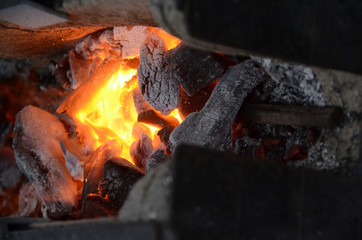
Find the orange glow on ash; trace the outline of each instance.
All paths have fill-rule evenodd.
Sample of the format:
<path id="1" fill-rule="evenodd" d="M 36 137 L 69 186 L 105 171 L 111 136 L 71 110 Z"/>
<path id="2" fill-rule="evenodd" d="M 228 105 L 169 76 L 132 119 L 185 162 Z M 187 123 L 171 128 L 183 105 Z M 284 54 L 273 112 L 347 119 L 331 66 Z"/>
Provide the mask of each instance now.
<path id="1" fill-rule="evenodd" d="M 181 41 L 180 39 L 176 37 L 171 35 L 162 29 L 160 28 L 156 28 L 150 27 L 147 29 L 151 32 L 152 32 L 161 38 L 165 43 L 167 51 L 168 50 L 175 48 Z"/>
<path id="2" fill-rule="evenodd" d="M 122 63 L 120 69 L 101 87 L 93 95 L 90 101 L 86 104 L 74 114 L 75 119 L 88 127 L 95 142 L 94 150 L 100 146 L 112 140 L 116 140 L 118 144 L 122 145 L 122 152 L 120 156 L 132 162 L 129 150 L 132 143 L 138 140 L 141 134 L 144 133 L 154 140 L 157 136 L 158 128 L 137 122 L 137 115 L 133 100 L 133 89 L 138 88 L 137 75 L 137 69 L 130 68 L 126 63 Z M 166 43 L 168 49 L 175 47 L 180 43 L 180 40 L 168 34 L 155 28 L 152 32 L 159 35 Z M 170 115 L 182 122 L 179 112 L 176 108 Z"/>

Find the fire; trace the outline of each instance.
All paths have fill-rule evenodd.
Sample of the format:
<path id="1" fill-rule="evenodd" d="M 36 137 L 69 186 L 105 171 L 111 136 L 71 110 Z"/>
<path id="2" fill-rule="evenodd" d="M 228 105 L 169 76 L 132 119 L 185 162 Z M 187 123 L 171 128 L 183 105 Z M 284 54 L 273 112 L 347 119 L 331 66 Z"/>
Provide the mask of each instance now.
<path id="1" fill-rule="evenodd" d="M 158 128 L 137 122 L 137 113 L 134 104 L 132 91 L 138 87 L 137 76 L 137 69 L 133 69 L 123 62 L 117 72 L 113 74 L 111 78 L 101 87 L 94 93 L 88 103 L 83 105 L 74 115 L 77 121 L 89 127 L 91 134 L 95 141 L 94 149 L 112 140 L 116 140 L 118 144 L 122 145 L 122 152 L 120 157 L 124 158 L 132 162 L 129 150 L 132 143 L 137 140 L 142 132 L 149 136 L 154 141 L 157 136 Z M 173 48 L 179 44 L 180 40 L 168 34 L 162 30 L 150 28 L 150 31 L 159 36 L 164 40 L 168 49 Z M 176 108 L 170 115 L 182 122 L 179 112 Z"/>

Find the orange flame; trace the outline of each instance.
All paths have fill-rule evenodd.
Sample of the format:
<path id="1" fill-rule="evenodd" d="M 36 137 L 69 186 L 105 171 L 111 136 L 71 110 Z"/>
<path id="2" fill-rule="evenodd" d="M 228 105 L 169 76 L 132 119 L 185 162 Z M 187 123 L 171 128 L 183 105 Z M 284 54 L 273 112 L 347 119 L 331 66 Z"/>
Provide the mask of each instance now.
<path id="1" fill-rule="evenodd" d="M 93 147 L 97 148 L 102 145 L 112 140 L 115 140 L 122 145 L 122 152 L 120 157 L 124 158 L 132 162 L 129 150 L 132 143 L 137 140 L 142 132 L 148 135 L 152 139 L 156 139 L 158 128 L 143 124 L 137 122 L 137 114 L 133 100 L 133 89 L 138 88 L 137 75 L 137 70 L 130 67 L 123 63 L 118 72 L 114 73 L 107 83 L 94 94 L 91 100 L 82 109 L 78 110 L 74 117 L 81 123 L 88 126 L 96 143 Z M 166 44 L 168 50 L 178 45 L 180 40 L 159 29 L 150 28 L 150 31 L 162 38 Z M 176 118 L 182 123 L 182 120 L 176 108 L 170 115 Z"/>

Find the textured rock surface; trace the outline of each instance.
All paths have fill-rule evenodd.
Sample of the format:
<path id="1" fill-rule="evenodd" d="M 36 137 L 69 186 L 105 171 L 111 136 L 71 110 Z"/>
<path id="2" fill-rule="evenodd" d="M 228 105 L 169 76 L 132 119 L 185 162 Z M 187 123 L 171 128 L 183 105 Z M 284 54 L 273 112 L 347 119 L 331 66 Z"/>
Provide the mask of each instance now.
<path id="1" fill-rule="evenodd" d="M 15 157 L 19 168 L 34 186 L 37 191 L 39 197 L 41 198 L 43 214 L 48 217 L 57 218 L 63 217 L 69 213 L 73 208 L 77 206 L 77 187 L 69 173 L 65 165 L 65 161 L 63 157 L 59 142 L 65 131 L 63 124 L 53 115 L 41 109 L 32 106 L 28 106 L 18 113 L 15 124 L 14 133 L 14 140 L 13 145 L 15 152 Z"/>

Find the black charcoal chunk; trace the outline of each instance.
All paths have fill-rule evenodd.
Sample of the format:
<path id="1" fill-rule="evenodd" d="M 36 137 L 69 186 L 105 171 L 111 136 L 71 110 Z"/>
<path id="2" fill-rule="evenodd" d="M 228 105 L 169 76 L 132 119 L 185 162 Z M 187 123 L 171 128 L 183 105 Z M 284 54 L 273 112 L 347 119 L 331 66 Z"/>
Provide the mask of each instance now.
<path id="1" fill-rule="evenodd" d="M 231 146 L 231 131 L 233 122 L 238 111 L 248 93 L 258 84 L 266 79 L 266 74 L 260 68 L 254 60 L 248 60 L 240 64 L 229 68 L 224 76 L 219 81 L 210 98 L 202 110 L 198 113 L 191 113 L 171 134 L 169 140 L 169 148 L 172 152 L 175 146 L 181 143 L 226 151 L 225 147 Z M 230 133 L 230 139 L 227 137 Z"/>
<path id="2" fill-rule="evenodd" d="M 168 146 L 169 138 L 170 135 L 175 128 L 174 126 L 168 126 L 166 127 L 165 127 L 158 131 L 157 135 L 160 137 L 161 142 L 165 144 L 167 146 Z"/>
<path id="3" fill-rule="evenodd" d="M 155 168 L 162 163 L 167 161 L 168 160 L 168 156 L 166 154 L 163 150 L 158 149 L 151 153 L 151 154 L 147 160 L 146 167 L 146 173 L 150 172 L 151 170 Z"/>
<path id="4" fill-rule="evenodd" d="M 104 167 L 104 178 L 99 185 L 99 189 L 101 189 L 101 195 L 107 196 L 113 208 L 119 209 L 123 204 L 129 192 L 132 188 L 135 182 L 136 182 L 144 175 L 144 171 L 139 168 L 135 166 L 125 159 L 121 158 L 113 158 L 108 160 Z"/>
<path id="5" fill-rule="evenodd" d="M 152 110 L 148 110 L 139 114 L 138 117 L 137 121 L 140 122 L 146 123 L 147 124 L 158 128 L 162 128 L 168 126 L 173 126 L 175 127 L 179 125 L 179 121 L 175 118 L 171 116 L 164 116 L 161 114 L 159 114 L 155 111 L 151 109 Z"/>
<path id="6" fill-rule="evenodd" d="M 137 70 L 139 88 L 145 100 L 156 110 L 161 112 L 162 114 L 167 115 L 174 109 L 178 107 L 181 98 L 180 87 L 179 83 L 166 63 L 166 53 L 165 44 L 162 39 L 155 36 L 152 36 L 147 39 L 141 47 L 140 58 L 140 64 Z"/>
<path id="7" fill-rule="evenodd" d="M 85 165 L 84 166 L 84 176 L 85 178 L 82 195 L 82 209 L 83 215 L 86 208 L 86 197 L 90 194 L 98 194 L 98 187 L 100 182 L 104 177 L 104 173 L 103 169 L 107 161 L 117 156 L 119 156 L 122 150 L 122 146 L 118 145 L 115 141 L 111 141 L 103 145 L 101 145 L 84 160 Z"/>
<path id="8" fill-rule="evenodd" d="M 188 95 L 194 95 L 198 91 L 222 76 L 227 66 L 227 62 L 219 54 L 199 50 L 187 46 L 183 44 L 181 44 L 175 48 L 171 50 L 167 53 L 167 60 L 170 66 L 171 70 L 175 75 L 183 88 Z"/>
<path id="9" fill-rule="evenodd" d="M 144 170 L 145 168 L 146 161 L 149 155 L 153 152 L 154 148 L 153 149 L 152 141 L 146 134 L 142 133 L 141 137 L 136 141 L 132 143 L 131 147 L 130 148 L 130 154 L 132 158 L 133 161 L 137 167 Z"/>
<path id="10" fill-rule="evenodd" d="M 114 209 L 109 201 L 97 194 L 90 194 L 86 196 L 85 201 L 85 206 L 82 213 L 82 217 L 85 218 L 93 218 L 106 217 L 115 216 L 117 213 L 117 209 Z"/>

